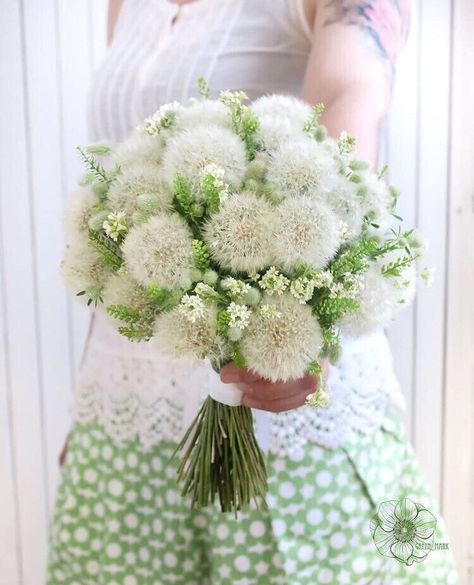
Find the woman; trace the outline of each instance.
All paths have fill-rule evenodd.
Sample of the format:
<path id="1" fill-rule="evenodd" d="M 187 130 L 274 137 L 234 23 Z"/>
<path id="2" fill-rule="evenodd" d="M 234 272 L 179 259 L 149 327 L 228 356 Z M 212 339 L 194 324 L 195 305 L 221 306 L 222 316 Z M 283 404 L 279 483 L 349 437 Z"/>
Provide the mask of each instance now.
<path id="1" fill-rule="evenodd" d="M 76 396 L 76 420 L 66 459 L 52 527 L 49 584 L 113 585 L 184 584 L 383 584 L 445 584 L 457 582 L 449 550 L 434 550 L 415 559 L 410 537 L 431 535 L 435 523 L 418 511 L 424 506 L 438 518 L 436 541 L 446 542 L 440 518 L 394 412 L 402 400 L 393 371 L 387 340 L 381 330 L 354 341 L 344 339 L 342 360 L 327 373 L 332 405 L 327 409 L 312 410 L 302 405 L 316 382 L 311 376 L 285 384 L 271 384 L 231 365 L 222 369 L 221 380 L 244 389 L 243 403 L 256 409 L 259 438 L 268 442 L 269 511 L 242 511 L 237 519 L 211 508 L 192 512 L 176 486 L 174 468 L 167 462 L 188 421 L 197 413 L 196 388 L 209 384 L 211 373 L 205 364 L 188 371 L 178 362 L 158 353 L 151 346 L 129 344 L 96 315 L 91 326 Z M 196 95 L 196 78 L 205 77 L 216 95 L 221 89 L 244 90 L 252 100 L 266 93 L 300 94 L 305 101 L 326 103 L 323 122 L 334 137 L 344 129 L 357 136 L 359 156 L 376 162 L 378 130 L 387 112 L 396 57 L 404 41 L 408 18 L 405 0 L 137 0 L 110 1 L 109 53 L 94 82 L 90 112 L 92 140 L 119 141 L 160 104 Z M 370 522 L 380 503 L 403 499 L 403 517 L 393 520 L 386 544 L 371 536 Z M 415 519 L 424 517 L 424 525 L 416 527 Z"/>

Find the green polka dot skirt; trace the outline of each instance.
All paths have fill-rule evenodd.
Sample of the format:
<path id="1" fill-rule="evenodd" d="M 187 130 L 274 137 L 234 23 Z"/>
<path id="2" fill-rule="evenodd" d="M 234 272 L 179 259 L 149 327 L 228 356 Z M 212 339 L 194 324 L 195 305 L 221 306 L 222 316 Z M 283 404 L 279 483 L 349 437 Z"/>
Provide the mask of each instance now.
<path id="1" fill-rule="evenodd" d="M 117 447 L 98 424 L 78 425 L 74 430 L 58 493 L 51 531 L 48 585 L 279 585 L 408 585 L 454 585 L 458 582 L 443 521 L 399 423 L 387 420 L 381 428 L 371 436 L 356 435 L 338 450 L 328 450 L 312 443 L 297 449 L 286 459 L 268 454 L 269 484 L 269 510 L 261 511 L 253 508 L 239 513 L 237 519 L 212 507 L 191 512 L 188 501 L 181 499 L 175 480 L 176 463 L 167 463 L 176 445 L 164 442 L 145 452 L 137 441 Z M 390 553 L 394 549 L 374 541 L 372 529 L 374 518 L 382 503 L 407 498 L 429 511 L 436 519 L 436 529 L 431 538 L 432 547 L 421 562 L 408 563 Z M 402 554 L 407 545 L 397 543 Z M 388 536 L 393 540 L 393 523 Z"/>

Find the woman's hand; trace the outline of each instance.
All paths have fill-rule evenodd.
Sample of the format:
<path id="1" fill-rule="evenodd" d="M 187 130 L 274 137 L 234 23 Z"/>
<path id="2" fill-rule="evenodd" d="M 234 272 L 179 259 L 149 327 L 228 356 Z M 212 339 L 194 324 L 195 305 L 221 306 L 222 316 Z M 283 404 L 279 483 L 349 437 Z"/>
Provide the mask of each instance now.
<path id="1" fill-rule="evenodd" d="M 318 380 L 317 376 L 307 374 L 300 379 L 287 382 L 277 382 L 273 383 L 261 378 L 247 369 L 239 368 L 231 363 L 223 367 L 220 373 L 221 380 L 225 383 L 233 383 L 244 393 L 242 404 L 246 406 L 272 412 L 281 412 L 293 409 L 304 405 L 307 396 L 317 390 Z M 320 360 L 323 371 L 323 379 L 327 378 L 329 367 L 329 360 Z"/>

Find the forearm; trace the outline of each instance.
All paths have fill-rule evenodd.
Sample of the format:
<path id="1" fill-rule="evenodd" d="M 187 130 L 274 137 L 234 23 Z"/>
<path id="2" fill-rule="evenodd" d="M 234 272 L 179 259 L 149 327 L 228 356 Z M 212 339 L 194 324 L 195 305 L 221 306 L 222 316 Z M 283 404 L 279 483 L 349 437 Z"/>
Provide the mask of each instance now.
<path id="1" fill-rule="evenodd" d="M 355 136 L 357 140 L 357 157 L 363 159 L 370 161 L 376 168 L 379 143 L 379 138 L 380 126 L 384 117 L 382 112 L 374 113 L 369 104 L 369 97 L 359 96 L 349 93 L 345 93 L 327 104 L 321 120 L 326 127 L 330 136 L 338 138 L 343 130 Z"/>

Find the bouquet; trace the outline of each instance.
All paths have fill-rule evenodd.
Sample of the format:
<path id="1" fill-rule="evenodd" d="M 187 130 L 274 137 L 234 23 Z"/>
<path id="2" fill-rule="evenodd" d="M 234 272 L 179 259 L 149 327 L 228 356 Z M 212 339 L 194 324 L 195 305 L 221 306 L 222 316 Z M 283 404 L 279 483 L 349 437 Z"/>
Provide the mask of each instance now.
<path id="1" fill-rule="evenodd" d="M 338 141 L 329 137 L 319 121 L 324 107 L 308 105 L 292 97 L 275 95 L 263 97 L 248 106 L 244 92 L 222 92 L 218 99 L 210 99 L 207 84 L 200 79 L 201 99 L 164 105 L 117 146 L 95 145 L 79 150 L 87 168 L 78 191 L 69 202 L 65 218 L 67 244 L 61 270 L 68 288 L 88 305 L 106 312 L 121 334 L 134 342 L 150 341 L 162 350 L 187 360 L 209 360 L 216 371 L 231 361 L 271 381 L 296 379 L 308 372 L 321 379 L 306 402 L 313 407 L 326 407 L 329 401 L 321 377 L 321 358 L 337 363 L 341 334 L 358 336 L 388 322 L 396 310 L 409 301 L 415 288 L 415 264 L 423 246 L 413 230 L 403 230 L 396 211 L 397 191 L 385 183 L 385 169 L 377 175 L 370 171 L 368 163 L 356 158 L 355 140 L 344 132 Z M 266 474 L 264 458 L 255 437 L 251 410 L 240 405 L 241 392 L 228 386 L 206 397 L 196 418 L 178 446 L 182 456 L 178 472 L 183 494 L 190 494 L 193 506 L 204 506 L 218 499 L 223 511 L 238 510 L 253 501 L 265 505 Z"/>

